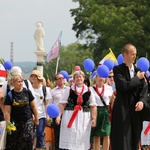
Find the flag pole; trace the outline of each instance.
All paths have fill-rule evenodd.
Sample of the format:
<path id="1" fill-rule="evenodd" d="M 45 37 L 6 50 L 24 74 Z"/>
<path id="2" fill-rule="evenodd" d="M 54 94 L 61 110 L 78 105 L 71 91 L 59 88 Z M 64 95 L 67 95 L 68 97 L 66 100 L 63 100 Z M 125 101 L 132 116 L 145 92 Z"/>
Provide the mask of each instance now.
<path id="1" fill-rule="evenodd" d="M 57 74 L 58 70 L 59 58 L 60 60 L 60 54 L 57 58 L 56 68 L 55 75 Z"/>

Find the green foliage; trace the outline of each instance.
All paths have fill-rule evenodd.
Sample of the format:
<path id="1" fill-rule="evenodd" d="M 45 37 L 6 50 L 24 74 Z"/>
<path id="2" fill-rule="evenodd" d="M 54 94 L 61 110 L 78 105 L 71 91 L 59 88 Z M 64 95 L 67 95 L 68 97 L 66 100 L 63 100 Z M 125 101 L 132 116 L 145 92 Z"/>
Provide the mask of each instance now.
<path id="1" fill-rule="evenodd" d="M 95 63 L 102 59 L 104 55 L 108 52 L 108 47 L 112 48 L 112 49 L 116 56 L 117 56 L 121 53 L 121 49 L 125 44 L 130 43 L 134 44 L 138 50 L 138 57 L 142 56 L 146 56 L 146 52 L 148 54 L 148 58 L 150 58 L 150 43 L 149 45 L 150 37 L 150 24 L 149 26 L 150 18 L 150 1 L 148 0 L 139 1 L 135 0 L 73 0 L 79 3 L 79 7 L 74 9 L 70 10 L 72 17 L 74 17 L 75 22 L 73 25 L 73 29 L 76 33 L 76 37 L 87 40 L 87 44 L 92 49 L 94 50 L 94 54 L 93 52 Z"/>
<path id="2" fill-rule="evenodd" d="M 68 74 L 72 74 L 74 71 L 75 66 L 80 66 L 83 71 L 84 71 L 83 64 L 84 60 L 88 58 L 93 59 L 92 55 L 93 51 L 90 49 L 81 44 L 77 43 L 73 43 L 69 45 L 65 47 L 66 46 L 62 46 L 60 52 L 60 56 L 59 63 L 57 72 L 61 72 L 59 71 L 64 70 L 68 72 Z M 47 63 L 45 60 L 44 69 L 44 77 L 47 79 L 49 76 L 50 80 L 54 80 L 55 72 L 56 74 L 56 69 L 57 59 L 53 59 L 50 63 Z M 85 73 L 87 74 L 86 71 Z"/>

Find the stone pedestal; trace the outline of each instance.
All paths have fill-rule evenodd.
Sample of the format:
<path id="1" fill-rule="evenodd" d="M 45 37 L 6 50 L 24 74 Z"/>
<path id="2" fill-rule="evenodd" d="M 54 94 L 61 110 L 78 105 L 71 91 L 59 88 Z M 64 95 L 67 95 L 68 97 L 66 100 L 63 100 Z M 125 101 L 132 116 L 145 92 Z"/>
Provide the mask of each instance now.
<path id="1" fill-rule="evenodd" d="M 37 70 L 39 70 L 40 71 L 42 76 L 43 76 L 43 65 L 44 59 L 43 58 L 46 54 L 46 52 L 45 51 L 41 51 L 37 50 L 33 53 L 35 53 L 37 57 Z"/>

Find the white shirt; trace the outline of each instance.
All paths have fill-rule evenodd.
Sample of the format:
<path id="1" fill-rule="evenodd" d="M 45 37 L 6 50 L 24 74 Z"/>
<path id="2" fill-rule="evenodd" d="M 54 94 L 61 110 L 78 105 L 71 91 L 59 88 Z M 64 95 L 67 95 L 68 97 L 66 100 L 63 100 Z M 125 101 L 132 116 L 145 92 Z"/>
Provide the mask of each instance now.
<path id="1" fill-rule="evenodd" d="M 70 89 L 70 88 L 66 86 L 65 85 L 62 89 L 57 86 L 50 91 L 52 98 L 51 100 L 50 98 L 50 103 L 52 103 L 58 105 L 60 100 L 60 99 L 64 93 L 64 92 L 66 89 Z"/>
<path id="2" fill-rule="evenodd" d="M 35 100 L 38 112 L 38 119 L 42 118 L 46 118 L 46 113 L 44 100 L 44 96 L 42 86 L 41 84 L 40 88 L 36 89 L 33 88 L 33 90 L 35 94 Z M 49 88 L 46 87 L 46 95 L 45 99 L 46 101 L 50 101 L 51 97 L 52 99 Z"/>
<path id="3" fill-rule="evenodd" d="M 134 76 L 134 68 L 133 63 L 130 69 L 129 67 L 129 69 L 130 77 L 133 78 Z"/>
<path id="4" fill-rule="evenodd" d="M 112 96 L 113 92 L 113 91 L 112 87 L 106 84 L 104 84 L 104 93 L 103 98 L 107 106 L 108 105 L 109 105 L 110 100 L 109 96 Z M 90 87 L 91 91 L 93 91 L 96 101 L 97 105 L 100 106 L 104 106 L 104 105 L 101 100 L 100 98 L 93 87 Z M 98 91 L 101 92 L 102 88 L 98 88 Z"/>
<path id="5" fill-rule="evenodd" d="M 70 92 L 70 88 L 69 88 L 64 91 L 64 95 L 61 97 L 60 102 L 61 103 L 67 103 Z M 92 90 L 91 89 L 91 94 L 89 98 L 89 99 L 90 104 L 88 105 L 93 106 L 97 106 L 95 98 Z M 84 84 L 84 89 L 83 94 L 89 90 L 87 86 L 85 85 Z M 82 89 L 82 87 L 80 88 L 76 86 L 76 89 L 78 93 L 80 93 Z M 71 87 L 71 89 L 75 91 L 75 89 L 73 88 L 75 88 L 74 84 L 75 85 L 74 83 Z"/>

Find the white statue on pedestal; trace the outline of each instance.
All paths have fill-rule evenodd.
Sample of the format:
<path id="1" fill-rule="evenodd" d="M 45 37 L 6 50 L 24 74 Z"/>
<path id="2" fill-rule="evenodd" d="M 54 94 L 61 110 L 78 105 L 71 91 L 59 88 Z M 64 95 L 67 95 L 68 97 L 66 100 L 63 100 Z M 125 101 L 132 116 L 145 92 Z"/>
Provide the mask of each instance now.
<path id="1" fill-rule="evenodd" d="M 43 24 L 41 22 L 37 22 L 39 23 L 36 23 L 37 28 L 34 34 L 34 36 L 35 42 L 37 46 L 37 50 L 42 51 L 44 51 L 43 42 L 43 38 L 45 35 L 44 29 L 43 28 Z"/>

